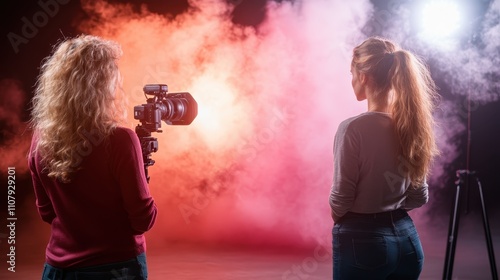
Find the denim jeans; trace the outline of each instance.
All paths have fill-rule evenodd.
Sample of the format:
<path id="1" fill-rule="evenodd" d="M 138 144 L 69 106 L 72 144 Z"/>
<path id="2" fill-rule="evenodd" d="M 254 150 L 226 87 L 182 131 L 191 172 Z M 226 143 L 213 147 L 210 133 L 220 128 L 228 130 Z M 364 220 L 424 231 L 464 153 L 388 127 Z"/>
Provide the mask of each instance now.
<path id="1" fill-rule="evenodd" d="M 57 268 L 45 263 L 42 276 L 42 280 L 146 280 L 148 276 L 146 260 L 146 255 L 143 253 L 136 257 L 126 261 L 82 268 L 68 269 L 63 269 Z"/>
<path id="2" fill-rule="evenodd" d="M 349 212 L 336 223 L 333 228 L 333 279 L 337 280 L 352 279 L 418 279 L 423 267 L 424 255 L 418 234 L 411 218 L 404 210 L 395 210 L 395 211 L 372 214 L 358 214 Z"/>

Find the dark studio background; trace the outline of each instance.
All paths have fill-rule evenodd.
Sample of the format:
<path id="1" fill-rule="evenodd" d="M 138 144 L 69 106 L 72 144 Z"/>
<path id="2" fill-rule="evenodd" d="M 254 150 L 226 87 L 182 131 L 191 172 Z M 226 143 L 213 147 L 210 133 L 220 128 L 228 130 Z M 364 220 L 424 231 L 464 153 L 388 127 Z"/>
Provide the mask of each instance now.
<path id="1" fill-rule="evenodd" d="M 16 166 L 16 208 L 19 219 L 16 231 L 28 230 L 27 221 L 22 219 L 23 213 L 34 210 L 34 200 L 30 176 L 23 161 L 30 143 L 24 140 L 31 133 L 26 124 L 29 119 L 30 109 L 30 101 L 42 59 L 50 54 L 53 45 L 64 36 L 71 37 L 79 34 L 78 23 L 90 15 L 82 9 L 79 1 L 71 0 L 59 5 L 60 11 L 53 17 L 49 17 L 47 24 L 37 29 L 36 34 L 25 43 L 19 45 L 19 52 L 15 52 L 7 37 L 8 32 L 20 34 L 23 23 L 20 18 L 30 18 L 41 9 L 36 1 L 9 1 L 0 2 L 1 21 L 0 32 L 1 37 L 0 88 L 15 84 L 25 96 L 9 96 L 9 92 L 2 90 L 0 98 L 0 153 L 1 159 L 0 181 L 3 187 L 0 196 L 0 220 L 5 221 L 7 207 L 6 202 L 7 166 Z M 470 150 L 469 169 L 477 171 L 482 183 L 494 240 L 500 237 L 500 157 L 500 91 L 497 87 L 487 87 L 492 99 L 485 101 L 472 101 L 470 128 Z M 446 231 L 452 201 L 455 194 L 455 170 L 467 168 L 467 129 L 460 131 L 446 141 L 456 146 L 456 156 L 452 161 L 445 164 L 443 173 L 439 177 L 433 178 L 431 189 L 432 204 L 427 212 L 429 225 Z M 459 111 L 466 112 L 467 93 L 457 94 L 458 89 L 449 83 L 450 79 L 438 58 L 427 55 L 433 51 L 420 49 L 421 45 L 407 45 L 411 40 L 404 40 L 403 46 L 414 50 L 425 58 L 429 64 L 434 78 L 439 86 L 441 99 Z M 241 25 L 258 26 L 265 18 L 265 10 L 266 0 L 228 0 L 229 3 L 237 4 L 232 14 L 233 22 Z M 394 1 L 371 0 L 374 8 L 371 18 L 361 31 L 365 36 L 378 35 L 391 37 L 398 23 L 390 18 L 379 19 L 380 11 L 391 11 Z M 476 186 L 471 183 L 468 195 L 469 213 L 462 224 L 476 233 L 465 236 L 476 239 L 484 239 L 481 224 L 481 207 Z M 188 1 L 116 1 L 133 3 L 135 9 L 140 9 L 140 5 L 146 5 L 150 11 L 174 17 L 188 9 Z M 475 2 L 471 11 L 477 19 L 470 29 L 479 28 L 491 1 L 462 1 L 457 2 Z M 476 36 L 472 41 L 466 33 L 460 40 L 462 46 L 471 45 L 481 53 L 483 42 Z M 467 128 L 467 113 L 455 115 L 452 122 L 458 122 Z M 0 262 L 5 263 L 5 243 L 0 236 Z M 485 79 L 498 84 L 500 73 L 495 70 Z M 405 32 L 397 33 L 400 38 L 406 32 L 418 32 L 411 21 Z M 398 5 L 412 7 L 416 1 L 398 1 Z M 442 107 L 437 110 L 448 111 L 449 107 Z M 12 104 L 21 104 L 20 111 Z M 500 49 L 496 47 L 496 55 L 500 55 Z M 469 90 L 473 91 L 477 89 L 472 85 Z M 447 123 L 440 123 L 445 127 L 451 125 Z"/>

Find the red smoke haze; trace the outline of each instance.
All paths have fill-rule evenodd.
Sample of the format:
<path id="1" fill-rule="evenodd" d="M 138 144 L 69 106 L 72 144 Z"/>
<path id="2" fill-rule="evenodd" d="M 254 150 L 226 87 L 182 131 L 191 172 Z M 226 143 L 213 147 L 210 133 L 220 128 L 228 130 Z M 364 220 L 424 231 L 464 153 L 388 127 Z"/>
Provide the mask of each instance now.
<path id="1" fill-rule="evenodd" d="M 152 191 L 160 210 L 158 221 L 150 235 L 153 241 L 179 241 L 239 244 L 303 245 L 327 239 L 332 222 L 329 216 L 328 196 L 332 175 L 332 142 L 337 125 L 343 119 L 363 111 L 365 105 L 356 102 L 351 89 L 349 72 L 351 48 L 344 43 L 353 39 L 357 27 L 363 20 L 360 6 L 326 2 L 294 5 L 287 3 L 267 5 L 267 19 L 256 28 L 234 25 L 230 17 L 233 7 L 221 1 L 190 1 L 191 9 L 173 18 L 151 13 L 144 7 L 138 14 L 128 5 L 113 5 L 98 1 L 87 1 L 82 5 L 92 18 L 81 24 L 81 31 L 118 41 L 123 47 L 124 55 L 120 62 L 124 85 L 131 107 L 145 102 L 141 87 L 147 83 L 168 83 L 170 92 L 189 91 L 199 103 L 199 115 L 190 126 L 177 127 L 164 125 L 162 134 L 155 134 L 159 141 L 159 151 L 152 156 L 157 162 L 150 170 Z M 130 118 L 130 128 L 138 123 Z"/>

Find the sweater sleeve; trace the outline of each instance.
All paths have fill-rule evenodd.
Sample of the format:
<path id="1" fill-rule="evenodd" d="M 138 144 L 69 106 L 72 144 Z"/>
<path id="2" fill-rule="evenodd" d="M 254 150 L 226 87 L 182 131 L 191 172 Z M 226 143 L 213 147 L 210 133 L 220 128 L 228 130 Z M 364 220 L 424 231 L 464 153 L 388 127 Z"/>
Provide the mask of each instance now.
<path id="1" fill-rule="evenodd" d="M 37 210 L 42 220 L 50 224 L 56 216 L 52 203 L 43 186 L 38 173 L 37 164 L 36 153 L 34 150 L 37 140 L 36 134 L 34 135 L 32 140 L 29 157 L 27 158 L 29 159 L 28 163 L 32 180 L 36 202 Z"/>
<path id="2" fill-rule="evenodd" d="M 347 213 L 352 206 L 356 195 L 356 187 L 359 175 L 359 139 L 357 139 L 355 131 L 349 129 L 348 123 L 345 122 L 340 125 L 334 140 L 334 176 L 329 201 L 331 207 L 332 217 L 335 222 L 341 217 Z"/>
<path id="3" fill-rule="evenodd" d="M 119 140 L 114 144 L 117 145 L 115 152 L 115 161 L 113 165 L 113 172 L 119 183 L 121 190 L 125 211 L 126 210 L 132 228 L 136 234 L 142 234 L 152 228 L 157 216 L 157 207 L 149 191 L 149 188 L 145 176 L 144 166 L 141 148 L 139 140 L 136 134 L 132 131 L 128 129 L 123 129 L 124 133 L 120 132 Z"/>

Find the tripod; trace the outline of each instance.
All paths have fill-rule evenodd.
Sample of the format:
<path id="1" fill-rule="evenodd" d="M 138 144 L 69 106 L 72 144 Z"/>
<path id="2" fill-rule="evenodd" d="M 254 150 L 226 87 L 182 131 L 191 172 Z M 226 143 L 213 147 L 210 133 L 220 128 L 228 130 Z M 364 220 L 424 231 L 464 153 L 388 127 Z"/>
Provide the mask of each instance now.
<path id="1" fill-rule="evenodd" d="M 148 167 L 154 165 L 155 161 L 151 158 L 151 154 L 158 151 L 158 143 L 157 138 L 151 136 L 151 131 L 144 126 L 139 124 L 136 127 L 135 131 L 140 141 L 143 157 L 145 174 L 147 182 L 149 183 L 150 179 L 148 172 Z M 160 132 L 162 131 L 157 131 Z"/>
<path id="2" fill-rule="evenodd" d="M 498 280 L 498 277 L 495 260 L 490 229 L 481 183 L 475 171 L 463 170 L 457 170 L 456 173 L 457 178 L 456 182 L 456 194 L 454 202 L 452 206 L 452 216 L 450 216 L 450 221 L 449 225 L 448 238 L 443 276 L 443 280 L 451 280 L 452 275 L 456 244 L 458 233 L 458 228 L 460 217 L 460 199 L 461 201 L 460 191 L 465 178 L 466 181 L 470 177 L 475 177 L 479 191 L 482 209 L 482 217 L 486 240 L 491 272 L 493 280 Z"/>

